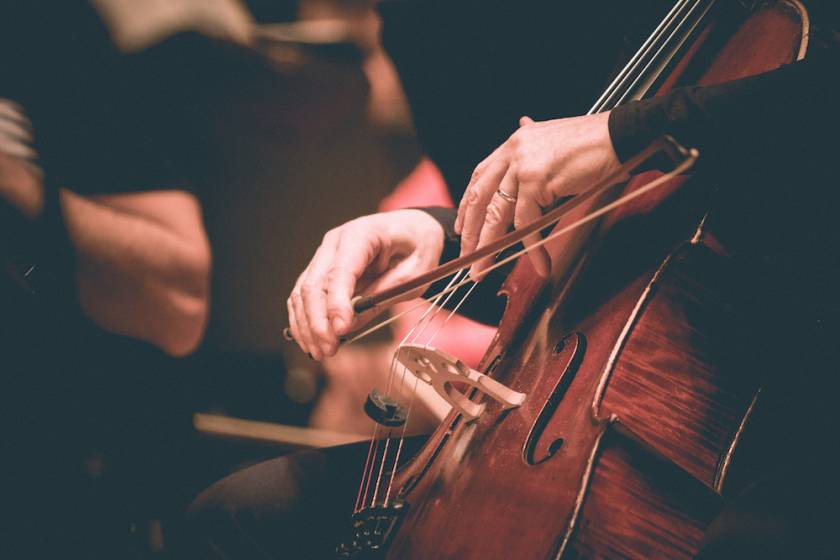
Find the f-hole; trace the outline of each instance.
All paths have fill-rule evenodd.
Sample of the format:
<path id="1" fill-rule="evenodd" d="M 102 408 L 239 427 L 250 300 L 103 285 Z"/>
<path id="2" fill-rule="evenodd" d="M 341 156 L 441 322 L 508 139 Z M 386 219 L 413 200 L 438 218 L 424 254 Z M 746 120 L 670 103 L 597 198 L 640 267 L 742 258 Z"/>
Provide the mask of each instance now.
<path id="1" fill-rule="evenodd" d="M 575 332 L 565 337 L 558 342 L 554 350 L 555 354 L 571 353 L 566 366 L 550 395 L 544 404 L 529 433 L 523 448 L 523 460 L 529 465 L 537 465 L 549 459 L 560 450 L 564 442 L 564 438 L 557 438 L 546 447 L 544 455 L 538 459 L 535 458 L 536 447 L 544 431 L 575 376 L 581 364 L 586 348 L 586 342 L 584 336 L 580 333 Z"/>

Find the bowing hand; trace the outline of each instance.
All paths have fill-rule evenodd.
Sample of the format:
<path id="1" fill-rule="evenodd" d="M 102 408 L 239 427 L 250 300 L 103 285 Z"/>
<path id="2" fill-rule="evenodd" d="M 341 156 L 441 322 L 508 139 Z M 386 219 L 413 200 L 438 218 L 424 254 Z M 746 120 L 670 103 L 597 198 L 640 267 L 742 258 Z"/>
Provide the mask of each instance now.
<path id="1" fill-rule="evenodd" d="M 290 329 L 294 339 L 302 349 L 317 360 L 336 354 L 340 337 L 356 329 L 372 318 L 373 311 L 356 316 L 352 307 L 352 298 L 361 292 L 372 293 L 392 286 L 435 267 L 443 250 L 444 234 L 442 226 L 428 214 L 419 210 L 398 210 L 361 217 L 346 223 L 327 232 L 311 261 L 299 277 L 287 303 Z M 406 294 L 405 300 L 419 294 Z"/>
<path id="2" fill-rule="evenodd" d="M 520 118 L 520 128 L 504 143 L 476 167 L 458 209 L 455 229 L 461 236 L 461 256 L 502 237 L 511 226 L 517 229 L 540 217 L 544 209 L 550 208 L 560 197 L 573 195 L 615 172 L 621 165 L 613 148 L 609 133 L 608 112 L 579 117 L 536 122 L 527 117 Z M 546 277 L 550 270 L 550 259 L 544 248 L 538 247 L 528 253 L 537 272 Z M 480 278 L 480 272 L 493 264 L 491 256 L 473 265 L 469 273 L 475 278 Z M 535 234 L 525 239 L 526 248 L 541 240 L 539 234 Z"/>

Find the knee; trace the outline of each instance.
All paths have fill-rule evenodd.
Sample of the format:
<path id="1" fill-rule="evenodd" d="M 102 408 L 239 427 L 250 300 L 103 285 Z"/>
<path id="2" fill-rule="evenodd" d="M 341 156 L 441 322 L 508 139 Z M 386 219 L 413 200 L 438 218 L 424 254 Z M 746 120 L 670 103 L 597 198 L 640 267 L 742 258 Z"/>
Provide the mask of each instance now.
<path id="1" fill-rule="evenodd" d="M 225 492 L 217 487 L 221 484 L 217 482 L 200 493 L 191 503 L 188 507 L 185 514 L 186 521 L 189 527 L 198 529 L 223 523 L 232 522 L 235 517 L 235 504 L 228 499 Z"/>
<path id="2" fill-rule="evenodd" d="M 304 557 L 290 552 L 296 550 L 300 529 L 299 515 L 301 506 L 297 497 L 298 492 L 295 479 L 290 472 L 286 459 L 280 458 L 255 465 L 235 473 L 213 484 L 198 495 L 188 507 L 185 514 L 185 538 L 189 543 L 191 553 L 190 558 L 214 559 L 287 558 L 300 558 Z"/>
<path id="3" fill-rule="evenodd" d="M 246 557 L 242 555 L 242 551 L 236 550 L 235 544 L 242 539 L 238 534 L 245 528 L 246 520 L 241 518 L 241 505 L 235 498 L 222 480 L 209 487 L 199 494 L 187 508 L 184 521 L 184 539 L 187 557 L 194 559 L 228 559 Z"/>

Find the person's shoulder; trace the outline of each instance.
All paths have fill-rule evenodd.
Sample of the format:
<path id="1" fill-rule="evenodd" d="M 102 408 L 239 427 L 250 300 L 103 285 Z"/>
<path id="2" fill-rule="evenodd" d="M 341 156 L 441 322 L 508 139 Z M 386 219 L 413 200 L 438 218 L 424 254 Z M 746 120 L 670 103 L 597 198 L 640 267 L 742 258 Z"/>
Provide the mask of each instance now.
<path id="1" fill-rule="evenodd" d="M 135 53 L 146 49 L 174 35 L 186 32 L 196 32 L 208 37 L 238 44 L 250 43 L 254 22 L 252 16 L 243 3 L 233 0 L 90 0 L 93 7 L 101 18 L 116 46 L 122 53 Z"/>

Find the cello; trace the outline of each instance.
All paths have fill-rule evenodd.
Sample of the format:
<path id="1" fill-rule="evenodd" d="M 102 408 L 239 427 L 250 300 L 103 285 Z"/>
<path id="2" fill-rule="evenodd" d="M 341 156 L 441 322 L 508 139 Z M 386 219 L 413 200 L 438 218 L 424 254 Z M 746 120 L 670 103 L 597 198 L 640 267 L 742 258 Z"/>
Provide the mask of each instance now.
<path id="1" fill-rule="evenodd" d="M 384 438 L 372 440 L 349 537 L 338 548 L 339 558 L 690 558 L 696 554 L 705 528 L 720 509 L 730 470 L 761 391 L 759 377 L 748 370 L 748 357 L 737 350 L 744 330 L 737 262 L 716 235 L 706 186 L 680 176 L 698 155 L 665 139 L 624 166 L 628 171 L 664 148 L 684 160 L 670 175 L 645 173 L 616 188 L 601 184 L 517 233 L 526 235 L 560 219 L 545 245 L 553 263 L 549 282 L 537 276 L 526 260 L 519 261 L 500 290 L 508 302 L 496 336 L 476 370 L 426 344 L 402 344 L 394 361 L 445 396 L 454 407 L 415 458 L 397 471 L 403 436 L 395 437 L 412 409 L 388 395 L 371 394 L 366 407 Z M 709 85 L 752 75 L 803 57 L 809 41 L 808 12 L 795 0 L 762 3 L 749 10 L 711 0 L 683 0 L 676 5 L 593 107 L 592 113 L 607 110 L 620 103 L 687 84 Z M 493 244 L 404 285 L 354 301 L 357 313 L 384 305 L 399 295 L 453 272 L 502 247 Z M 459 285 L 458 275 L 447 290 Z"/>

